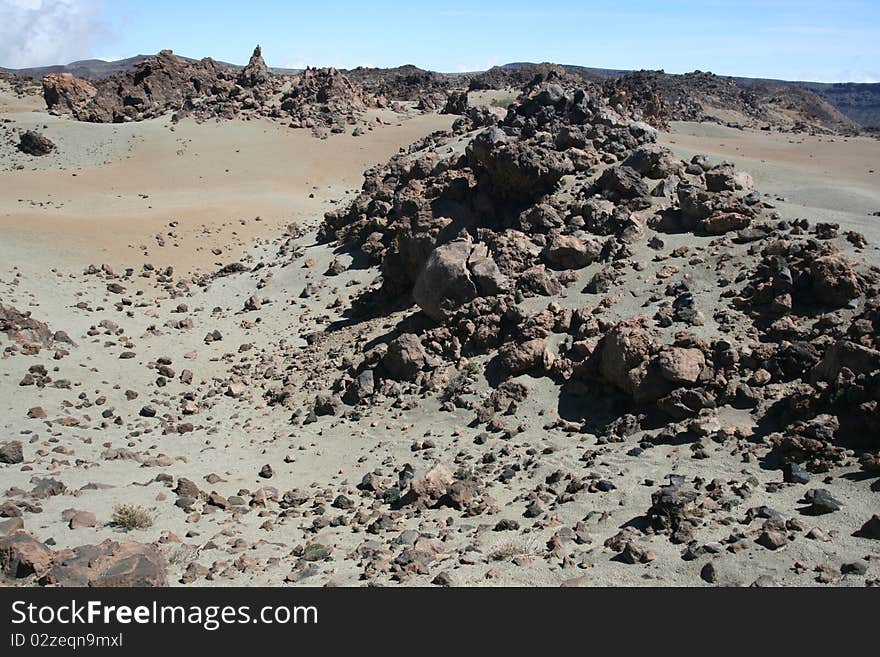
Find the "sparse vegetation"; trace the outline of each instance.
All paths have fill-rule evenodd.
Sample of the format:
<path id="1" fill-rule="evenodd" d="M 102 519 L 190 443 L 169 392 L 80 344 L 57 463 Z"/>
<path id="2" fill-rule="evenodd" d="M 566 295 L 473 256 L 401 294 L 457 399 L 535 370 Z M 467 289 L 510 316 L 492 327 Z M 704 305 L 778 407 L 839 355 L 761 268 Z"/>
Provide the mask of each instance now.
<path id="1" fill-rule="evenodd" d="M 505 110 L 512 104 L 516 101 L 516 94 L 511 93 L 497 97 L 491 99 L 490 106 L 500 108 Z"/>
<path id="2" fill-rule="evenodd" d="M 495 546 L 488 552 L 488 556 L 491 561 L 508 561 L 520 556 L 532 556 L 536 555 L 538 551 L 534 542 L 530 540 L 512 540 L 502 542 Z"/>
<path id="3" fill-rule="evenodd" d="M 124 504 L 115 506 L 111 522 L 115 526 L 127 531 L 150 528 L 153 523 L 153 519 L 150 513 L 142 507 L 131 505 Z"/>
<path id="4" fill-rule="evenodd" d="M 480 371 L 480 366 L 474 362 L 470 362 L 451 380 L 445 386 L 441 394 L 441 400 L 444 402 L 451 401 L 457 397 L 468 393 L 474 378 Z"/>

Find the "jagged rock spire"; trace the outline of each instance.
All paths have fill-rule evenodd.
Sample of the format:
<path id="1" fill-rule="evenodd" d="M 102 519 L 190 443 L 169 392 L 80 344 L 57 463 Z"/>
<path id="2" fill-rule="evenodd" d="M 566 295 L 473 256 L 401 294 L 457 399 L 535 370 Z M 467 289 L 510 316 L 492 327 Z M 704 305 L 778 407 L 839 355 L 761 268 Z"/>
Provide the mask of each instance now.
<path id="1" fill-rule="evenodd" d="M 254 50 L 248 64 L 240 73 L 237 80 L 240 85 L 246 87 L 254 87 L 268 82 L 270 75 L 266 64 L 262 56 L 261 46 L 257 45 Z"/>

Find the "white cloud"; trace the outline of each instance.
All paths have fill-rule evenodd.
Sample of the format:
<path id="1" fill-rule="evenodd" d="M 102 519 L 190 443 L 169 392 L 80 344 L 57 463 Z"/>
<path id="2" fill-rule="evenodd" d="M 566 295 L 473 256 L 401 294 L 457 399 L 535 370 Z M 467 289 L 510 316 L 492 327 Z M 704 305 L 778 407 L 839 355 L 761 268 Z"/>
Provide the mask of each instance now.
<path id="1" fill-rule="evenodd" d="M 108 29 L 103 20 L 104 0 L 0 0 L 0 67 L 17 68 L 62 64 L 89 57 L 100 39 L 108 35 Z"/>

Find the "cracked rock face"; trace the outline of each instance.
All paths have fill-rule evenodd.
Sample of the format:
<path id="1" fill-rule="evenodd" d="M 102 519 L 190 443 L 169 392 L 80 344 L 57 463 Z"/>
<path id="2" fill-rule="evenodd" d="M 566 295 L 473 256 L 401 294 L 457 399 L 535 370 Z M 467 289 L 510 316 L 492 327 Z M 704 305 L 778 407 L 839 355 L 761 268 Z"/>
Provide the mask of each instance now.
<path id="1" fill-rule="evenodd" d="M 484 245 L 474 245 L 469 237 L 454 240 L 436 248 L 429 257 L 413 289 L 413 298 L 426 314 L 437 321 L 442 321 L 461 306 L 481 296 L 491 296 L 499 293 L 507 287 L 507 280 L 500 271 Z"/>

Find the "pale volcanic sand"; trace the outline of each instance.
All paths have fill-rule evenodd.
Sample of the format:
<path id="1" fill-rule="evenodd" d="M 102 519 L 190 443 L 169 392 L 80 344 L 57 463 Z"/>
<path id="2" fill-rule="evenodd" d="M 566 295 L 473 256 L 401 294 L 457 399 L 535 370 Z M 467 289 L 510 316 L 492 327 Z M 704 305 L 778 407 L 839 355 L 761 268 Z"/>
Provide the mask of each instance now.
<path id="1" fill-rule="evenodd" d="M 360 187 L 364 170 L 389 158 L 402 147 L 435 130 L 449 128 L 454 117 L 436 115 L 402 116 L 389 112 L 373 112 L 381 121 L 361 137 L 333 134 L 326 140 L 315 139 L 308 130 L 293 130 L 263 120 L 197 124 L 186 119 L 172 129 L 169 119 L 122 125 L 83 124 L 35 113 L 13 117 L 24 126 L 33 123 L 50 126 L 43 132 L 60 145 L 56 162 L 62 169 L 0 172 L 0 231 L 3 235 L 0 257 L 27 252 L 44 264 L 73 268 L 106 263 L 118 268 L 149 262 L 158 267 L 173 266 L 178 273 L 211 270 L 238 258 L 255 237 L 276 235 L 291 221 L 320 218 L 333 201 L 342 200 L 346 191 Z M 124 148 L 102 149 L 110 164 L 80 168 L 80 150 L 109 140 Z M 158 246 L 156 235 L 162 235 L 166 246 Z M 214 247 L 224 250 L 219 257 L 211 252 Z"/>
<path id="2" fill-rule="evenodd" d="M 801 217 L 817 221 L 835 221 L 845 228 L 862 232 L 874 243 L 880 242 L 880 218 L 872 215 L 880 209 L 880 140 L 863 137 L 853 138 L 799 135 L 751 130 L 739 130 L 709 123 L 673 122 L 669 131 L 661 134 L 660 143 L 668 147 L 679 157 L 689 159 L 696 153 L 708 154 L 713 160 L 725 159 L 732 162 L 741 170 L 751 173 L 759 190 L 774 203 L 782 216 L 789 218 Z"/>
<path id="3" fill-rule="evenodd" d="M 289 409 L 267 407 L 258 376 L 243 398 L 204 395 L 235 366 L 255 366 L 260 356 L 276 358 L 278 368 L 308 357 L 302 337 L 312 331 L 326 333 L 322 362 L 306 362 L 290 373 L 296 408 L 307 408 L 357 343 L 388 331 L 411 309 L 333 332 L 347 304 L 378 272 L 354 267 L 330 279 L 323 275 L 335 254 L 331 247 L 314 244 L 314 229 L 326 209 L 361 183 L 363 170 L 431 131 L 449 126 L 455 117 L 434 114 L 405 119 L 385 113 L 388 122 L 362 137 L 336 136 L 324 141 L 264 122 L 182 123 L 171 133 L 165 120 L 117 126 L 90 126 L 37 114 L 16 114 L 16 122 L 48 125 L 47 136 L 72 148 L 54 162 L 97 160 L 81 170 L 0 172 L 0 298 L 69 333 L 78 344 L 60 362 L 51 360 L 51 351 L 0 360 L 0 426 L 5 437 L 24 441 L 25 466 L 6 467 L 4 488 L 32 489 L 35 476 L 62 479 L 70 492 L 40 501 L 43 513 L 25 513 L 25 528 L 61 548 L 106 540 L 164 541 L 172 585 L 190 562 L 225 564 L 211 580 L 199 579 L 197 585 L 282 585 L 294 561 L 290 548 L 312 542 L 334 547 L 333 559 L 302 584 L 362 584 L 355 548 L 374 537 L 350 526 L 314 528 L 311 506 L 282 520 L 258 507 L 240 517 L 207 510 L 197 519 L 174 506 L 174 494 L 155 478 L 159 472 L 192 479 L 203 489 L 230 496 L 265 485 L 308 490 L 314 501 L 326 489 L 328 502 L 340 491 L 367 507 L 354 487 L 365 473 L 381 468 L 388 476 L 403 462 L 426 467 L 472 449 L 471 412 L 440 413 L 436 396 L 410 409 L 382 406 L 365 409 L 361 420 L 325 416 L 310 424 L 291 423 Z M 489 517 L 465 518 L 444 509 L 400 520 L 382 544 L 404 529 L 450 533 L 450 550 L 464 553 L 474 543 L 484 554 L 468 567 L 444 561 L 408 583 L 427 585 L 438 570 L 455 569 L 457 583 L 468 585 L 552 585 L 585 573 L 593 585 L 701 585 L 698 565 L 680 559 L 681 548 L 661 537 L 651 543 L 658 559 L 638 568 L 612 560 L 601 543 L 650 506 L 650 495 L 670 472 L 692 477 L 778 481 L 779 475 L 713 445 L 711 462 L 695 461 L 688 446 L 662 445 L 632 461 L 620 450 L 606 452 L 591 472 L 615 480 L 617 490 L 562 509 L 564 525 L 588 518 L 593 541 L 576 567 L 535 558 L 522 567 L 492 554 L 529 556 L 542 553 L 554 529 L 515 534 L 468 529 L 503 517 L 522 521 L 519 496 L 536 484 L 523 473 L 515 486 L 484 482 L 501 511 Z M 678 123 L 661 139 L 683 157 L 699 152 L 734 161 L 755 176 L 757 186 L 786 214 L 837 218 L 870 228 L 879 220 L 865 214 L 878 195 L 860 169 L 880 151 L 876 142 L 825 141 Z M 812 584 L 815 578 L 792 574 L 791 564 L 856 561 L 869 551 L 847 533 L 865 519 L 876 497 L 864 483 L 837 477 L 832 488 L 845 509 L 813 523 L 836 534 L 831 544 L 799 539 L 781 557 L 755 550 L 729 555 L 719 563 L 719 585 L 744 585 L 765 573 L 784 584 Z M 139 267 L 144 262 L 186 269 L 213 269 L 247 252 L 274 276 L 261 287 L 262 270 L 226 277 L 177 299 L 149 287 L 133 306 L 118 310 L 104 279 L 80 274 L 86 263 Z M 530 447 L 541 470 L 579 470 L 582 452 L 594 445 L 586 437 L 545 430 L 543 425 L 563 412 L 558 388 L 551 380 L 522 377 L 531 392 L 522 405 L 523 433 L 509 442 L 492 435 L 486 448 Z M 189 417 L 196 429 L 187 434 L 164 433 L 158 420 L 138 416 L 143 405 L 153 403 L 161 414 L 175 411 L 185 391 L 196 391 L 201 410 Z M 126 535 L 108 525 L 114 503 L 141 504 L 156 516 L 154 527 Z M 287 222 L 299 219 L 309 228 L 297 257 L 278 258 L 277 244 L 258 238 L 279 238 Z M 55 380 L 69 378 L 72 389 L 21 387 L 17 383 L 32 363 L 45 363 Z M 150 362 L 168 356 L 176 371 L 191 367 L 195 376 L 191 387 L 172 379 L 160 389 Z M 770 496 L 759 486 L 746 505 L 772 504 L 792 511 L 806 488 L 794 487 Z M 72 507 L 96 514 L 97 527 L 68 530 L 61 513 Z M 182 331 L 167 327 L 179 302 L 186 301 L 194 328 Z M 728 426 L 750 425 L 748 414 L 726 408 L 720 419 Z M 258 313 L 241 313 L 245 300 L 253 294 L 269 300 Z M 101 408 L 111 408 L 125 423 L 99 428 Z M 104 144 L 90 155 L 75 150 L 77 138 Z M 700 540 L 722 540 L 731 529 L 713 525 Z M 413 440 L 430 435 L 437 448 L 413 452 Z M 44 406 L 49 421 L 27 419 L 28 407 Z M 106 456 L 105 447 L 136 452 L 139 459 Z M 59 201 L 63 207 L 35 207 L 18 199 Z M 88 330 L 106 318 L 124 330 Z M 271 464 L 276 474 L 268 481 L 257 476 L 262 464 Z M 818 163 L 825 152 L 841 161 L 837 169 Z M 203 336 L 217 328 L 223 341 L 204 344 Z M 69 416 L 83 423 L 65 428 L 57 420 Z M 693 237 L 665 236 L 672 247 Z M 141 393 L 135 401 L 124 398 L 126 387 Z M 166 247 L 157 247 L 155 233 L 166 234 Z M 169 466 L 147 461 L 162 455 L 170 459 Z M 320 289 L 305 299 L 302 293 L 311 283 Z M 223 480 L 208 485 L 206 474 L 217 473 Z M 136 357 L 122 360 L 119 353 L 130 347 Z M 581 306 L 574 291 L 567 302 Z"/>
<path id="4" fill-rule="evenodd" d="M 39 111 L 41 112 L 45 110 L 45 104 L 39 95 L 27 95 L 19 97 L 5 80 L 0 80 L 0 114 Z"/>

